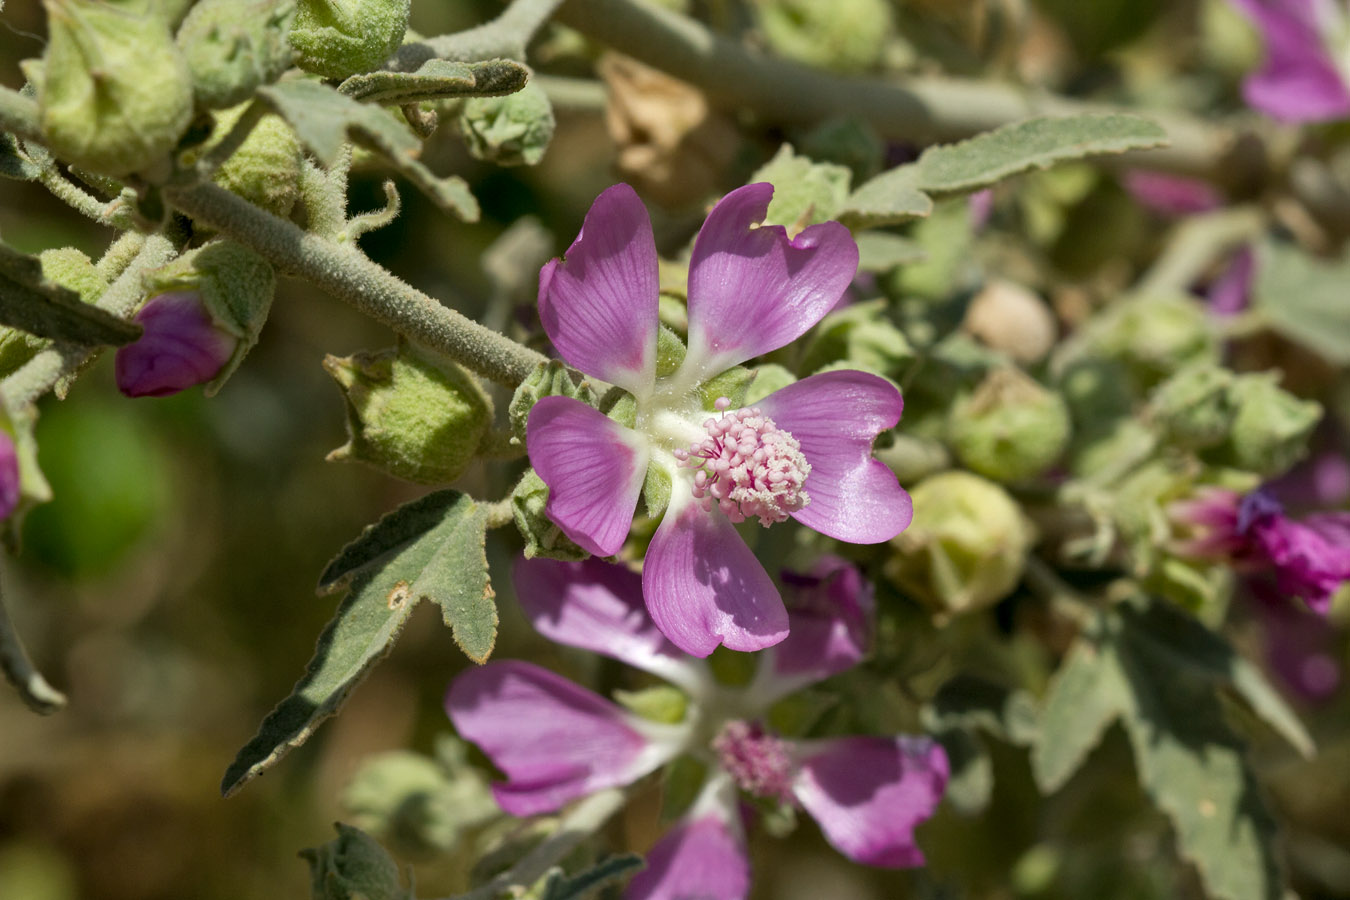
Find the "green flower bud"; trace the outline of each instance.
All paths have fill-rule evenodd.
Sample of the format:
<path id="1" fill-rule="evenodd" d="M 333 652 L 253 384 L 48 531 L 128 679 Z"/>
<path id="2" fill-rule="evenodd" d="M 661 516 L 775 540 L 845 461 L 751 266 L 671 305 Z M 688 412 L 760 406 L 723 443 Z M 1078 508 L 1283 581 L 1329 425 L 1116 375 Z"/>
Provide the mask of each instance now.
<path id="1" fill-rule="evenodd" d="M 885 145 L 872 127 L 863 120 L 851 117 L 830 119 L 818 125 L 802 137 L 799 144 L 802 153 L 814 160 L 847 166 L 852 174 L 852 183 L 858 184 L 881 171 L 885 158 Z"/>
<path id="2" fill-rule="evenodd" d="M 275 289 L 275 276 L 270 264 L 251 250 L 227 239 L 217 239 L 187 253 L 165 266 L 146 274 L 143 281 L 148 297 L 175 292 L 194 292 L 198 294 L 215 327 L 238 340 L 230 357 L 205 387 L 204 392 L 208 397 L 216 394 L 256 343 L 269 312 Z"/>
<path id="3" fill-rule="evenodd" d="M 599 408 L 599 398 L 590 383 L 583 378 L 578 381 L 573 370 L 559 360 L 549 360 L 538 365 L 533 373 L 526 377 L 517 388 L 507 408 L 508 418 L 517 441 L 524 444 L 529 413 L 538 401 L 547 396 L 564 396 L 579 400 L 595 408 Z"/>
<path id="4" fill-rule="evenodd" d="M 583 560 L 591 557 L 589 553 L 569 539 L 545 514 L 546 505 L 549 494 L 548 487 L 532 468 L 526 471 L 513 491 L 511 498 L 514 522 L 525 541 L 524 555 L 527 559 L 539 556 L 567 561 Z"/>
<path id="5" fill-rule="evenodd" d="M 1322 407 L 1314 401 L 1303 400 L 1279 387 L 1280 376 L 1276 372 L 1238 376 L 1229 391 L 1230 401 L 1236 410 L 1227 442 L 1214 451 L 1218 460 L 1268 478 L 1281 474 L 1307 454 L 1310 435 L 1322 415 Z"/>
<path id="6" fill-rule="evenodd" d="M 972 394 L 960 397 L 953 406 L 947 420 L 948 441 L 961 462 L 970 469 L 1000 481 L 1012 482 L 1037 476 L 1059 459 L 1069 440 L 1071 428 L 1067 405 L 1059 394 L 1043 387 L 1016 368 L 1001 368 L 991 372 Z"/>
<path id="7" fill-rule="evenodd" d="M 1199 449 L 1219 444 L 1227 437 L 1235 412 L 1232 402 L 1233 373 L 1220 367 L 1202 365 L 1181 371 L 1157 387 L 1150 398 L 1150 413 L 1166 441 L 1184 449 Z"/>
<path id="8" fill-rule="evenodd" d="M 411 0 L 298 0 L 297 12 L 288 40 L 299 55 L 296 64 L 303 69 L 331 79 L 341 79 L 376 69 L 394 53 L 403 41 L 407 30 Z"/>
<path id="9" fill-rule="evenodd" d="M 1011 496 L 998 485 L 968 472 L 952 471 L 932 475 L 910 490 L 914 509 L 913 525 L 890 542 L 897 552 L 884 566 L 884 574 L 898 587 L 942 615 L 955 615 L 992 606 L 1010 593 L 1022 577 L 1027 551 L 1034 542 L 1034 531 Z"/>
<path id="10" fill-rule="evenodd" d="M 108 286 L 91 260 L 81 252 L 72 247 L 43 250 L 39 255 L 43 278 L 77 292 L 85 303 L 94 303 Z M 50 342 L 15 328 L 0 326 L 0 377 L 10 375 Z"/>
<path id="11" fill-rule="evenodd" d="M 470 766 L 463 764 L 463 745 L 454 740 L 460 763 L 450 768 L 422 755 L 405 751 L 397 751 L 381 754 L 363 763 L 343 793 L 342 802 L 360 828 L 378 835 L 399 852 L 425 856 L 451 849 L 464 830 L 487 822 L 500 814 L 486 781 Z"/>
<path id="12" fill-rule="evenodd" d="M 505 96 L 471 98 L 462 104 L 456 124 L 473 157 L 503 166 L 533 165 L 538 163 L 546 151 L 552 138 L 556 124 L 551 104 L 541 87 L 531 81 L 521 90 Z"/>
<path id="13" fill-rule="evenodd" d="M 1109 309 L 1090 324 L 1075 349 L 1091 355 L 1104 355 L 1124 363 L 1141 388 L 1148 388 L 1170 375 L 1190 365 L 1218 361 L 1218 345 L 1214 332 L 1203 308 L 1193 298 L 1170 295 L 1144 295 L 1126 299 Z"/>
<path id="14" fill-rule="evenodd" d="M 389 855 L 373 838 L 356 828 L 340 823 L 335 823 L 339 838 L 320 847 L 301 851 L 300 855 L 309 862 L 311 869 L 311 897 L 315 900 L 413 900 L 412 890 L 403 887 L 398 867 Z"/>
<path id="15" fill-rule="evenodd" d="M 216 183 L 249 201 L 281 217 L 288 216 L 299 194 L 299 182 L 303 156 L 298 137 L 290 126 L 278 116 L 269 114 L 262 117 L 247 138 L 214 174 Z M 242 105 L 220 113 L 213 138 L 204 149 L 208 150 L 223 139 L 248 106 Z"/>
<path id="16" fill-rule="evenodd" d="M 120 177 L 137 171 L 161 175 L 168 172 L 168 157 L 192 119 L 192 97 L 188 69 L 157 7 L 143 0 L 43 0 L 49 16 L 49 35 L 38 96 L 43 133 L 51 150 L 63 160 L 105 175 Z"/>
<path id="17" fill-rule="evenodd" d="M 790 144 L 783 144 L 775 156 L 748 179 L 749 183 L 770 182 L 775 188 L 764 223 L 787 226 L 790 231 L 835 218 L 847 199 L 852 175 L 846 167 L 829 163 L 817 163 L 804 156 L 796 156 Z"/>
<path id="18" fill-rule="evenodd" d="M 177 33 L 176 40 L 191 74 L 193 92 L 198 107 L 212 109 L 231 107 L 250 98 L 258 87 L 276 81 L 290 65 L 293 51 L 286 38 L 296 15 L 296 0 L 202 0 L 194 5 Z"/>
<path id="19" fill-rule="evenodd" d="M 473 459 L 492 419 L 492 404 L 475 379 L 460 366 L 447 360 L 432 361 L 408 345 L 371 353 L 359 353 L 347 358 L 325 357 L 324 366 L 341 387 L 347 402 L 349 442 L 328 455 L 330 460 L 355 459 L 402 479 L 425 484 L 446 483 L 458 478 Z"/>
<path id="20" fill-rule="evenodd" d="M 756 0 L 755 9 L 759 27 L 771 49 L 779 55 L 809 65 L 846 72 L 859 72 L 874 67 L 880 60 L 891 29 L 890 5 L 884 0 L 838 0 L 824 4 L 816 0 Z"/>

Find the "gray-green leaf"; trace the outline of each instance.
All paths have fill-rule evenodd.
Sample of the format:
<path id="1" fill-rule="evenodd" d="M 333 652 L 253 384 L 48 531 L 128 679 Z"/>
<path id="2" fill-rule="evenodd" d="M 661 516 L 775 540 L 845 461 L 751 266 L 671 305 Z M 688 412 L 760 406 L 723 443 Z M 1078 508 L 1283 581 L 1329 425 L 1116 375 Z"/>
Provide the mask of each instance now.
<path id="1" fill-rule="evenodd" d="M 1128 690 L 1113 646 L 1083 636 L 1074 644 L 1050 684 L 1041 717 L 1039 733 L 1031 751 L 1032 771 L 1040 791 L 1047 794 L 1059 789 L 1080 766 L 1093 748 L 1097 746 L 1109 725 L 1116 720 L 1128 704 Z"/>
<path id="2" fill-rule="evenodd" d="M 43 277 L 41 261 L 0 244 L 0 323 L 37 336 L 87 346 L 109 345 L 118 346 L 134 342 L 143 330 L 138 324 L 120 319 L 82 301 L 78 294 Z"/>
<path id="3" fill-rule="evenodd" d="M 567 876 L 556 870 L 550 873 L 539 900 L 581 900 L 600 888 L 636 872 L 644 866 L 642 858 L 634 854 L 625 854 L 611 857 L 593 867 L 575 875 Z"/>
<path id="4" fill-rule="evenodd" d="M 36 179 L 41 171 L 40 167 L 21 150 L 15 137 L 8 133 L 0 132 L 0 176 L 18 180 L 29 181 Z"/>
<path id="5" fill-rule="evenodd" d="M 494 59 L 470 63 L 431 58 L 414 73 L 379 71 L 355 75 L 345 80 L 338 89 L 341 93 L 363 102 L 390 105 L 400 105 L 448 98 L 505 95 L 522 89 L 528 80 L 528 69 L 519 63 L 504 59 Z"/>
<path id="6" fill-rule="evenodd" d="M 477 221 L 481 210 L 464 180 L 456 176 L 439 178 L 417 159 L 421 151 L 421 142 L 382 107 L 361 103 L 319 82 L 295 78 L 259 89 L 258 96 L 291 125 L 304 144 L 325 164 L 333 163 L 348 138 L 378 153 L 442 209 L 470 222 Z"/>
<path id="7" fill-rule="evenodd" d="M 478 663 L 487 659 L 495 641 L 497 618 L 483 545 L 487 512 L 467 496 L 446 489 L 404 505 L 383 518 L 345 548 L 322 575 L 319 589 L 328 593 L 345 587 L 349 590 L 336 615 L 319 637 L 315 655 L 291 694 L 266 717 L 255 737 L 242 749 L 225 774 L 221 789 L 226 796 L 277 763 L 288 751 L 306 741 L 325 719 L 333 715 L 372 666 L 389 652 L 415 606 L 424 598 L 437 602 L 461 649 Z"/>
<path id="8" fill-rule="evenodd" d="M 1320 261 L 1293 247 L 1269 242 L 1260 251 L 1252 298 L 1253 309 L 1269 327 L 1298 344 L 1312 350 L 1338 366 L 1350 365 L 1350 304 L 1346 298 L 1345 286 L 1350 282 L 1350 256 L 1328 262 Z"/>

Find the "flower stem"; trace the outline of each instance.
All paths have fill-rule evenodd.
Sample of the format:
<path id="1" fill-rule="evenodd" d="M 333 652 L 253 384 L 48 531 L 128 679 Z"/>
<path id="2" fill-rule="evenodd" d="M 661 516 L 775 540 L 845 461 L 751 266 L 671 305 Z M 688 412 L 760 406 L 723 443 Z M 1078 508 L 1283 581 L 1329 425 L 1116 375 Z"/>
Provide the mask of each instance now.
<path id="1" fill-rule="evenodd" d="M 283 272 L 310 282 L 414 341 L 443 354 L 504 385 L 515 388 L 545 357 L 471 320 L 417 290 L 366 257 L 358 248 L 319 237 L 263 210 L 212 183 L 166 189 L 166 198 L 180 211 L 261 254 Z"/>
<path id="2" fill-rule="evenodd" d="M 468 61 L 496 58 L 524 59 L 526 46 L 563 0 L 514 0 L 509 7 L 491 22 L 465 31 L 404 44 L 396 54 L 389 68 L 403 72 L 414 71 L 431 58 Z"/>
<path id="3" fill-rule="evenodd" d="M 6 678 L 18 691 L 25 703 L 33 710 L 44 715 L 60 711 L 66 704 L 66 697 L 52 687 L 33 666 L 8 614 L 2 597 L 0 597 L 0 667 Z"/>

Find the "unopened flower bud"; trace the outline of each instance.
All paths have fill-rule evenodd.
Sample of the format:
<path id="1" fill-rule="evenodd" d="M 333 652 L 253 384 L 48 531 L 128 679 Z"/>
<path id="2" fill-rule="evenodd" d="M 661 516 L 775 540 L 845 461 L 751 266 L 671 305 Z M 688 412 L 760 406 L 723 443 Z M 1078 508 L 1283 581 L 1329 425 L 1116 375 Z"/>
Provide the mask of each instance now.
<path id="1" fill-rule="evenodd" d="M 754 4 L 760 29 L 769 45 L 778 55 L 813 66 L 847 72 L 859 72 L 873 67 L 880 61 L 891 26 L 890 6 L 885 0 L 837 0 L 831 3 L 821 3 L 816 0 L 759 0 Z"/>
<path id="2" fill-rule="evenodd" d="M 192 8 L 175 37 L 187 64 L 197 105 L 202 108 L 220 109 L 236 105 L 250 98 L 259 86 L 276 81 L 289 66 L 293 53 L 286 37 L 296 15 L 296 0 L 200 0 Z"/>
<path id="3" fill-rule="evenodd" d="M 1227 437 L 1235 412 L 1231 399 L 1232 373 L 1219 367 L 1204 365 L 1183 370 L 1156 387 L 1150 399 L 1151 415 L 1167 441 L 1184 449 L 1200 449 L 1221 443 Z"/>
<path id="4" fill-rule="evenodd" d="M 456 123 L 472 156 L 503 166 L 533 165 L 539 162 L 550 144 L 556 124 L 551 104 L 542 88 L 532 81 L 520 90 L 504 96 L 471 98 L 463 103 Z"/>
<path id="5" fill-rule="evenodd" d="M 1189 297 L 1169 295 L 1156 296 L 1147 295 L 1125 299 L 1089 325 L 1090 343 L 1097 350 L 1124 363 L 1142 386 L 1148 387 L 1188 365 L 1216 361 L 1218 357 L 1218 343 L 1211 323 L 1201 305 Z"/>
<path id="6" fill-rule="evenodd" d="M 950 471 L 929 477 L 910 490 L 915 512 L 913 524 L 890 543 L 898 552 L 885 564 L 884 573 L 895 585 L 941 614 L 959 614 L 991 606 L 1009 594 L 1021 578 L 1027 552 L 1034 540 L 1034 531 L 1011 496 L 998 485 L 968 472 Z"/>
<path id="7" fill-rule="evenodd" d="M 280 217 L 288 216 L 298 197 L 300 174 L 303 156 L 298 138 L 292 128 L 278 116 L 269 114 L 262 117 L 242 144 L 215 172 L 213 178 L 217 183 L 254 204 Z M 202 149 L 207 150 L 224 137 L 246 109 L 245 104 L 220 113 L 213 140 Z"/>
<path id="8" fill-rule="evenodd" d="M 167 158 L 192 119 L 192 91 L 187 66 L 170 33 L 168 23 L 155 4 L 110 3 L 99 0 L 44 0 L 49 20 L 49 36 L 38 95 L 42 129 L 49 148 L 61 159 L 98 173 L 118 177 L 141 171 L 167 170 Z"/>
<path id="9" fill-rule="evenodd" d="M 988 283 L 972 300 L 962 326 L 987 346 L 1006 353 L 1015 361 L 1026 364 L 1037 362 L 1046 355 L 1055 343 L 1057 327 L 1054 315 L 1040 297 L 1026 288 L 1013 282 L 996 280 Z"/>
<path id="10" fill-rule="evenodd" d="M 1059 394 L 1043 387 L 1018 369 L 1009 367 L 992 371 L 972 394 L 959 398 L 949 413 L 947 427 L 948 440 L 961 462 L 970 469 L 1000 481 L 1009 482 L 1024 480 L 1041 474 L 1059 458 L 1067 445 L 1071 428 L 1067 405 Z"/>
<path id="11" fill-rule="evenodd" d="M 410 0 L 299 0 L 296 17 L 289 35 L 290 44 L 299 54 L 296 64 L 301 68 L 330 79 L 344 79 L 352 75 L 372 71 L 386 61 L 401 44 L 406 33 L 410 11 Z"/>
<path id="12" fill-rule="evenodd" d="M 129 396 L 163 396 L 203 383 L 207 397 L 216 393 L 256 342 L 271 304 L 276 281 L 270 264 L 250 250 L 229 240 L 215 240 L 144 276 L 146 291 L 152 298 L 136 317 L 146 330 L 138 341 L 117 350 L 118 387 Z"/>
<path id="13" fill-rule="evenodd" d="M 1240 468 L 1268 478 L 1282 473 L 1307 454 L 1312 431 L 1322 416 L 1322 407 L 1316 402 L 1299 398 L 1278 386 L 1279 375 L 1272 373 L 1243 375 L 1236 379 L 1230 390 L 1230 401 L 1236 409 L 1227 442 L 1216 451 L 1221 458 Z"/>
<path id="14" fill-rule="evenodd" d="M 475 457 L 480 441 L 493 420 L 490 401 L 473 377 L 454 362 L 430 359 L 409 346 L 341 358 L 328 356 L 323 365 L 341 387 L 347 402 L 349 442 L 329 455 L 329 460 L 354 459 L 408 481 L 427 484 L 445 483 L 455 480 Z"/>
<path id="15" fill-rule="evenodd" d="M 311 897 L 315 900 L 412 900 L 412 892 L 403 886 L 397 864 L 373 838 L 356 828 L 337 822 L 338 838 L 320 847 L 304 850 L 299 854 L 309 862 L 311 869 Z"/>
<path id="16" fill-rule="evenodd" d="M 231 358 L 239 339 L 216 326 L 198 292 L 178 292 L 158 295 L 149 300 L 134 318 L 144 329 L 142 336 L 132 344 L 119 348 L 115 358 L 115 374 L 119 390 L 128 397 L 167 396 L 213 379 Z"/>

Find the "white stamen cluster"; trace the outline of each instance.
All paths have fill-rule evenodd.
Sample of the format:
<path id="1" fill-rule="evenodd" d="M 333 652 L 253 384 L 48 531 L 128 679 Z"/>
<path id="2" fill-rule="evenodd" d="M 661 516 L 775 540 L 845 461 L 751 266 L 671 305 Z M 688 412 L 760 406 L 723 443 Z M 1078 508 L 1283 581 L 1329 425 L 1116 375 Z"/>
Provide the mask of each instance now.
<path id="1" fill-rule="evenodd" d="M 756 406 L 725 413 L 731 402 L 726 398 L 719 398 L 715 407 L 724 413 L 720 418 L 710 418 L 702 424 L 709 437 L 673 452 L 680 465 L 694 470 L 693 496 L 710 512 L 714 503 L 735 523 L 756 517 L 764 527 L 784 520 L 810 503 L 803 486 L 811 468 L 800 448 L 800 443 L 788 432 L 780 429 Z"/>

